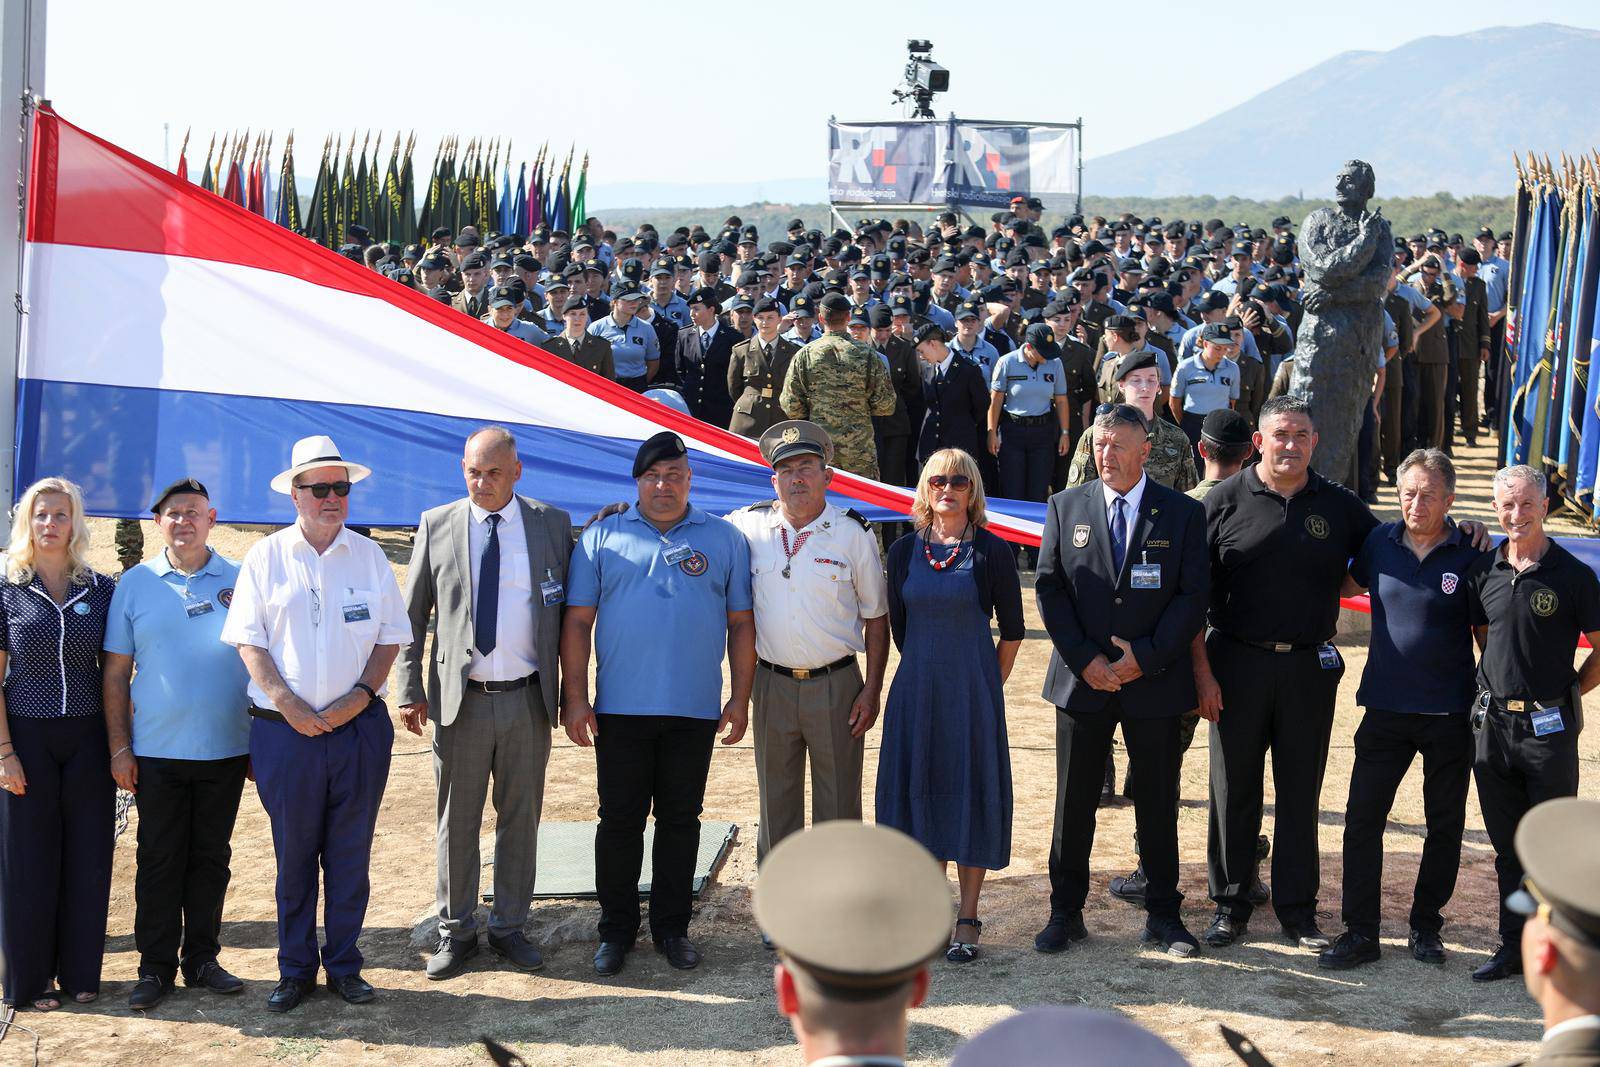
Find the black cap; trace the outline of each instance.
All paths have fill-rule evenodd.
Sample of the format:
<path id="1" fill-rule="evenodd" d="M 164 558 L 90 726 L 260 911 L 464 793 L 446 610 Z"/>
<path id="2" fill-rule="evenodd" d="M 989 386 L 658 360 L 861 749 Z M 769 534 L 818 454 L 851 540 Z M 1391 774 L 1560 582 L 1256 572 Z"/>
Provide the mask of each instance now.
<path id="1" fill-rule="evenodd" d="M 834 313 L 848 312 L 850 308 L 850 303 L 847 297 L 840 293 L 827 293 L 818 302 L 818 308 L 823 311 Z"/>
<path id="2" fill-rule="evenodd" d="M 663 431 L 646 440 L 637 451 L 632 470 L 632 477 L 638 479 L 653 465 L 658 462 L 677 458 L 687 455 L 687 449 L 681 437 L 670 431 Z"/>
<path id="3" fill-rule="evenodd" d="M 1481 265 L 1481 257 L 1475 248 L 1463 248 L 1458 255 L 1459 262 L 1469 265 Z"/>
<path id="4" fill-rule="evenodd" d="M 209 493 L 205 486 L 197 480 L 191 477 L 186 477 L 175 482 L 163 489 L 151 506 L 150 511 L 154 514 L 159 514 L 162 505 L 169 496 L 176 494 L 197 494 L 209 500 Z"/>
<path id="5" fill-rule="evenodd" d="M 1232 346 L 1236 343 L 1232 337 L 1229 325 L 1225 322 L 1207 323 L 1202 329 L 1199 340 L 1205 342 Z"/>
<path id="6" fill-rule="evenodd" d="M 927 340 L 936 339 L 942 343 L 947 341 L 945 333 L 937 324 L 929 322 L 917 328 L 913 336 L 914 343 L 919 346 Z"/>
<path id="7" fill-rule="evenodd" d="M 451 262 L 448 256 L 442 252 L 436 251 L 428 254 L 419 261 L 419 268 L 438 270 L 442 269 L 447 270 L 451 267 Z"/>
<path id="8" fill-rule="evenodd" d="M 1124 356 L 1118 363 L 1114 372 L 1114 380 L 1120 382 L 1131 372 L 1147 368 L 1157 367 L 1156 352 L 1149 348 L 1142 348 Z"/>
<path id="9" fill-rule="evenodd" d="M 1201 436 L 1209 442 L 1217 445 L 1226 446 L 1252 443 L 1252 431 L 1249 419 L 1241 413 L 1230 408 L 1218 408 L 1205 415 L 1201 429 Z"/>
<path id="10" fill-rule="evenodd" d="M 564 315 L 572 311 L 581 309 L 587 311 L 588 305 L 586 298 L 578 296 L 571 296 L 566 299 L 561 308 L 561 313 Z"/>
<path id="11" fill-rule="evenodd" d="M 482 269 L 487 268 L 489 264 L 487 256 L 481 252 L 472 252 L 461 260 L 461 267 L 463 270 L 474 269 Z"/>
<path id="12" fill-rule="evenodd" d="M 1060 358 L 1061 350 L 1056 340 L 1054 328 L 1047 322 L 1035 322 L 1027 327 L 1024 336 L 1024 342 L 1032 347 L 1047 360 Z"/>
<path id="13" fill-rule="evenodd" d="M 510 286 L 498 286 L 490 291 L 490 307 L 493 308 L 518 305 L 520 302 L 514 289 Z"/>
<path id="14" fill-rule="evenodd" d="M 697 260 L 698 267 L 704 271 L 721 271 L 721 259 L 719 253 L 712 251 L 705 251 L 700 254 Z"/>
<path id="15" fill-rule="evenodd" d="M 703 286 L 696 289 L 691 293 L 686 302 L 690 305 L 698 303 L 716 309 L 720 309 L 721 303 L 718 298 L 716 289 L 708 286 Z"/>
<path id="16" fill-rule="evenodd" d="M 769 296 L 763 296 L 756 301 L 752 309 L 754 314 L 758 314 L 766 312 L 781 313 L 782 308 L 779 302 L 775 299 Z"/>

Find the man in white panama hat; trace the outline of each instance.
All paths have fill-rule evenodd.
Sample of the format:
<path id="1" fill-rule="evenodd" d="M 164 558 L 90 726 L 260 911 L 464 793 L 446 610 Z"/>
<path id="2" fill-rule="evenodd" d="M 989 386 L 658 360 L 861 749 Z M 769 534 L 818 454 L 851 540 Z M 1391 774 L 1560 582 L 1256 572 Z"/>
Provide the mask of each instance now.
<path id="1" fill-rule="evenodd" d="M 394 730 L 382 697 L 391 664 L 412 635 L 398 584 L 380 546 L 345 527 L 351 486 L 371 475 L 371 469 L 345 459 L 329 436 L 316 435 L 295 442 L 290 467 L 272 479 L 271 488 L 292 497 L 298 521 L 255 544 L 243 560 L 222 640 L 237 647 L 250 675 L 250 754 L 259 795 L 271 820 L 276 861 L 280 982 L 267 1001 L 268 1011 L 288 1012 L 315 989 L 318 969 L 326 970 L 330 987 L 351 1004 L 366 1003 L 376 995 L 360 973 L 362 957 L 357 944 L 367 907 L 369 859 L 376 819 L 388 772 Z M 323 873 L 326 939 L 319 952 L 316 940 L 319 867 Z"/>

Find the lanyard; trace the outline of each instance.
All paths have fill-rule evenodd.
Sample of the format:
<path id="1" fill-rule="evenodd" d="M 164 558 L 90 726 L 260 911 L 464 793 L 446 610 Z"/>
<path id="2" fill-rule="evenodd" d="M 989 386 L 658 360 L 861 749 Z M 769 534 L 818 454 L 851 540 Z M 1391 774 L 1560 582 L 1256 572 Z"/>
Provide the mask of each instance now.
<path id="1" fill-rule="evenodd" d="M 790 579 L 793 559 L 814 531 L 809 529 L 797 535 L 794 545 L 790 548 L 788 529 L 787 525 L 780 525 L 784 553 L 786 562 L 782 572 L 782 578 Z"/>

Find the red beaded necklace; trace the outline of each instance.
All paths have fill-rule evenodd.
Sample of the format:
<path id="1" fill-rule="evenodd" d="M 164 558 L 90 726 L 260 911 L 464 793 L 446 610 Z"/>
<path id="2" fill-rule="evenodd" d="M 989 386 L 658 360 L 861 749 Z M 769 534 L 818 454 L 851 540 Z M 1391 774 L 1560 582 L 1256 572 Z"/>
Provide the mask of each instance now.
<path id="1" fill-rule="evenodd" d="M 931 530 L 931 524 L 925 531 L 923 537 L 925 559 L 934 571 L 943 571 L 955 564 L 962 552 L 962 547 L 971 526 L 969 521 L 957 543 L 953 546 L 949 556 L 941 560 L 935 559 L 928 537 Z"/>

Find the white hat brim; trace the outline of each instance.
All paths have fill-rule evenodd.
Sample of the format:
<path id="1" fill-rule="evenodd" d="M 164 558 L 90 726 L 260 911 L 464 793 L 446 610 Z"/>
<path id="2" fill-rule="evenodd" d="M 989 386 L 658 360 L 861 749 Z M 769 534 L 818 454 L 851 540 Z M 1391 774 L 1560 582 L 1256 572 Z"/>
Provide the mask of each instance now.
<path id="1" fill-rule="evenodd" d="M 344 466 L 347 471 L 347 479 L 353 483 L 360 482 L 371 475 L 371 469 L 363 465 L 346 461 L 320 460 L 294 466 L 282 472 L 273 478 L 270 484 L 272 490 L 285 495 L 290 495 L 294 479 L 306 471 L 331 466 Z"/>

